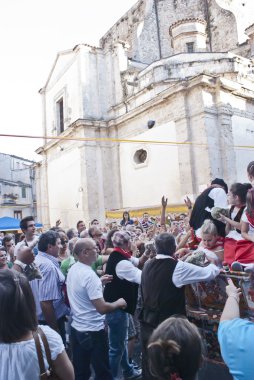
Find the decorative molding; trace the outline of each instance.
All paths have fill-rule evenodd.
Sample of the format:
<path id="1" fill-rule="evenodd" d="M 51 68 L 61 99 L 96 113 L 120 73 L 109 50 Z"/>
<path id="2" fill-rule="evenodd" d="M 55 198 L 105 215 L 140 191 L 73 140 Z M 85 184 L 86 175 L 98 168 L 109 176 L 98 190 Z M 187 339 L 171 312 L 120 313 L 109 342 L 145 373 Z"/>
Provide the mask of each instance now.
<path id="1" fill-rule="evenodd" d="M 206 25 L 206 21 L 204 19 L 196 18 L 185 18 L 187 19 L 182 19 L 177 21 L 172 24 L 171 25 L 169 28 L 169 32 L 172 37 L 172 29 L 182 24 L 191 23 L 200 23 L 204 25 Z"/>
<path id="2" fill-rule="evenodd" d="M 233 117 L 234 115 L 238 116 L 253 120 L 254 120 L 254 112 L 250 112 L 238 109 L 233 107 L 232 109 L 233 113 Z"/>

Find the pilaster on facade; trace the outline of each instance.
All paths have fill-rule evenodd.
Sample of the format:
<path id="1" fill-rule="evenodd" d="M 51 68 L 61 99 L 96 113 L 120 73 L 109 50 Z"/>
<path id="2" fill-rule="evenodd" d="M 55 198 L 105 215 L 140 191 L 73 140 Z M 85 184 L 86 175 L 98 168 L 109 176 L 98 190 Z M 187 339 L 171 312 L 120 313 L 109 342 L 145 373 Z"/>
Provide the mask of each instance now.
<path id="1" fill-rule="evenodd" d="M 232 120 L 233 112 L 232 107 L 228 104 L 224 104 L 221 103 L 217 104 L 218 116 L 218 123 L 219 141 L 218 141 L 221 152 L 220 157 L 221 155 L 221 169 L 222 177 L 228 182 L 232 183 L 236 181 L 236 159 L 234 147 L 234 142 L 232 126 Z"/>

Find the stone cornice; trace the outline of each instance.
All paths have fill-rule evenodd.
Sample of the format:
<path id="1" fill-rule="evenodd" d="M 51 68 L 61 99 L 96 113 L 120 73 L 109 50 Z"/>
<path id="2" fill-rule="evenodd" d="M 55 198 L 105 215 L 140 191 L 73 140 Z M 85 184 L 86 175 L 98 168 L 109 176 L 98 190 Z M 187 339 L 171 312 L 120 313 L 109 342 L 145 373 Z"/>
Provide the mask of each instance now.
<path id="1" fill-rule="evenodd" d="M 37 149 L 36 153 L 41 154 L 45 152 L 49 149 L 58 144 L 61 137 L 70 137 L 77 129 L 82 128 L 105 129 L 109 127 L 113 128 L 121 124 L 125 123 L 150 109 L 155 107 L 166 101 L 171 97 L 176 95 L 179 93 L 189 91 L 195 87 L 199 86 L 203 87 L 207 87 L 214 90 L 218 84 L 223 88 L 235 95 L 241 96 L 252 99 L 254 98 L 254 92 L 246 89 L 244 85 L 228 80 L 226 81 L 219 77 L 207 74 L 201 74 L 184 81 L 179 81 L 155 95 L 149 100 L 137 107 L 122 115 L 110 120 L 99 120 L 79 119 L 72 123 L 61 135 L 57 136 L 58 138 L 48 142 L 47 144 L 42 147 Z M 243 111 L 229 109 L 224 104 L 218 105 L 221 113 L 236 114 L 243 115 Z M 207 114 L 214 114 L 218 113 L 218 107 L 205 107 L 204 110 Z M 244 114 L 249 118 L 254 119 L 254 114 L 249 112 Z M 115 107 L 115 110 L 120 109 L 125 105 L 122 103 Z M 136 96 L 134 96 L 126 102 L 134 101 Z M 160 83 L 165 85 L 165 80 Z"/>
<path id="2" fill-rule="evenodd" d="M 243 110 L 241 110 L 237 108 L 232 108 L 233 114 L 237 116 L 243 117 L 249 119 L 254 120 L 254 112 L 250 112 Z"/>
<path id="3" fill-rule="evenodd" d="M 179 92 L 188 91 L 192 88 L 196 86 L 204 86 L 215 87 L 216 79 L 215 77 L 201 74 L 188 80 L 179 82 L 160 92 L 153 98 L 125 114 L 120 116 L 117 118 L 109 121 L 109 126 L 117 125 L 123 123 L 136 116 L 143 112 L 147 111 L 153 107 L 154 107 L 165 101 L 172 96 L 179 93 Z"/>
<path id="4" fill-rule="evenodd" d="M 200 23 L 204 25 L 206 25 L 206 21 L 204 19 L 196 18 L 184 18 L 186 19 L 182 19 L 177 21 L 172 24 L 171 25 L 169 28 L 169 32 L 172 37 L 172 29 L 182 24 L 191 23 Z"/>
<path id="5" fill-rule="evenodd" d="M 105 128 L 108 126 L 107 121 L 99 120 L 79 119 L 78 119 L 70 125 L 64 132 L 59 135 L 53 136 L 55 138 L 41 147 L 39 147 L 36 151 L 37 154 L 42 154 L 46 152 L 49 149 L 58 144 L 60 139 L 62 138 L 71 137 L 77 128 L 89 127 L 89 129 L 93 128 L 96 129 L 101 128 Z M 50 140 L 50 136 L 48 139 Z"/>

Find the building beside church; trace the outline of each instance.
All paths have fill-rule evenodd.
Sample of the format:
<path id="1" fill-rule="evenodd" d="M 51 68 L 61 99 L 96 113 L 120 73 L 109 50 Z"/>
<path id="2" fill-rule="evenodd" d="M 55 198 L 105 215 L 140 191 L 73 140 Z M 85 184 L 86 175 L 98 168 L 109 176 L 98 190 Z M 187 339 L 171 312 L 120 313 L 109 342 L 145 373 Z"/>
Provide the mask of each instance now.
<path id="1" fill-rule="evenodd" d="M 19 219 L 27 216 L 32 215 L 36 218 L 36 212 L 37 210 L 36 205 L 35 182 L 35 162 L 18 156 L 0 153 L 0 217 L 9 217 Z"/>
<path id="2" fill-rule="evenodd" d="M 97 217 L 103 222 L 105 210 L 128 209 L 158 205 L 162 195 L 167 196 L 170 204 L 183 203 L 183 197 L 187 194 L 195 198 L 213 177 L 220 177 L 230 184 L 236 181 L 247 181 L 245 170 L 249 161 L 253 160 L 254 112 L 254 16 L 252 1 L 224 0 L 140 0 L 101 38 L 99 47 L 80 44 L 69 50 L 58 53 L 46 83 L 40 91 L 43 107 L 43 123 L 44 145 L 36 150 L 43 157 L 36 170 L 38 217 L 45 225 L 53 225 L 57 219 L 61 218 L 63 227 L 74 226 L 79 219 L 90 220 Z"/>

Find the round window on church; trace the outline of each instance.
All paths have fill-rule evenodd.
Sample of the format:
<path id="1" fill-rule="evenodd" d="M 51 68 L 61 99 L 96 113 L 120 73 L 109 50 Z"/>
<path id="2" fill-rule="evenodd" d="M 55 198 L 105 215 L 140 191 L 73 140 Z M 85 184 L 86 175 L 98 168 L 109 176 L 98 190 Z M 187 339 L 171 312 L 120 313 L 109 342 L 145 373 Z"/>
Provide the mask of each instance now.
<path id="1" fill-rule="evenodd" d="M 145 163 L 145 162 L 147 159 L 147 151 L 143 149 L 140 149 L 136 151 L 134 155 L 134 161 L 136 164 L 140 164 Z"/>

